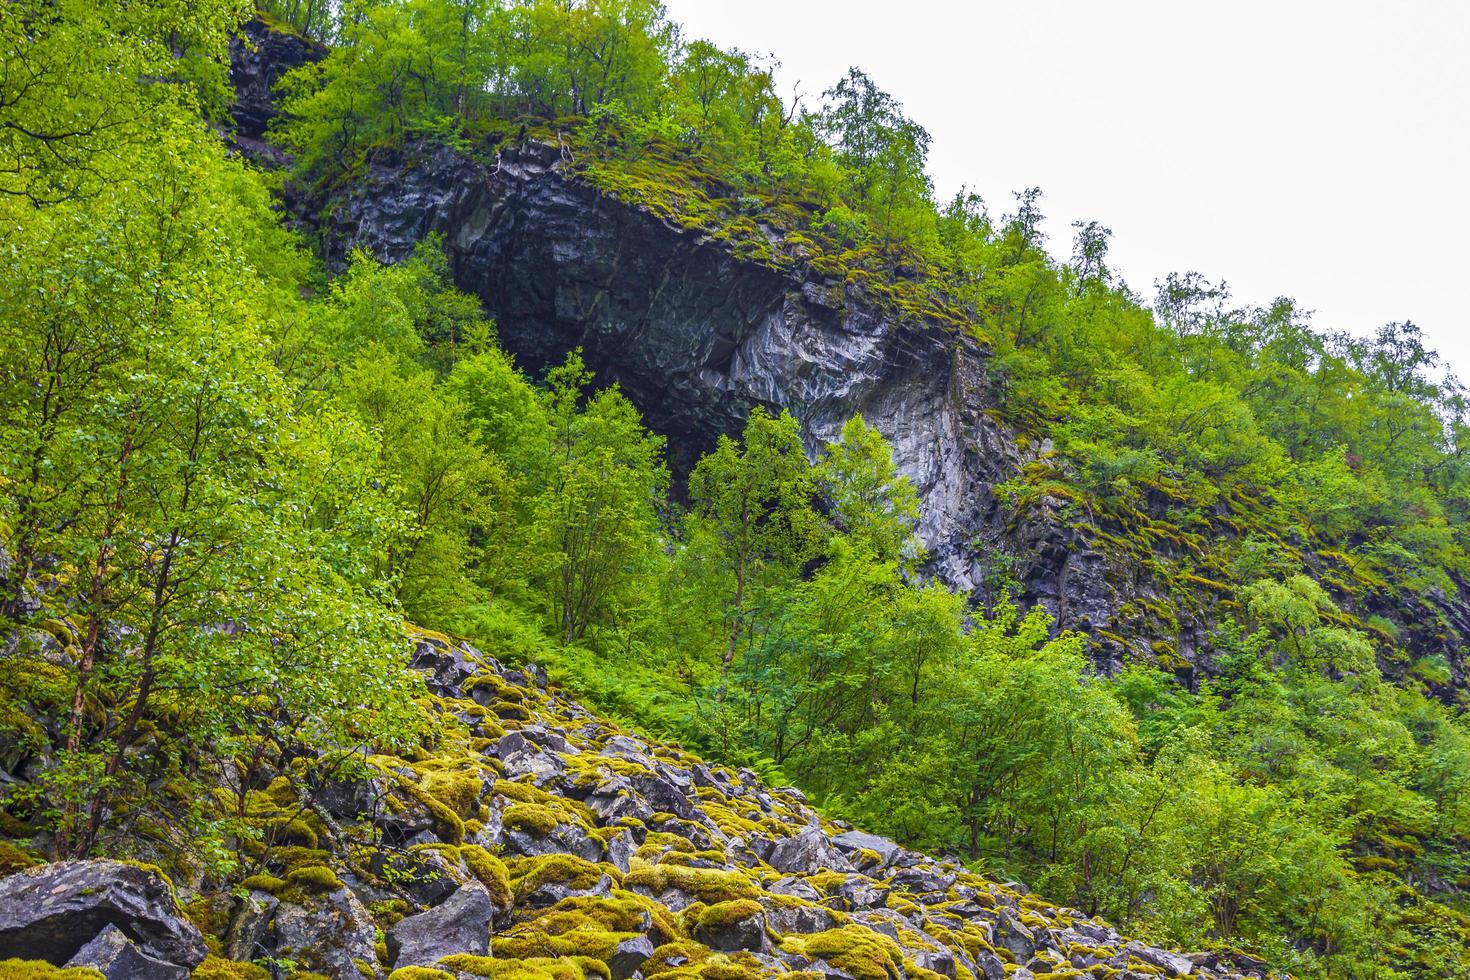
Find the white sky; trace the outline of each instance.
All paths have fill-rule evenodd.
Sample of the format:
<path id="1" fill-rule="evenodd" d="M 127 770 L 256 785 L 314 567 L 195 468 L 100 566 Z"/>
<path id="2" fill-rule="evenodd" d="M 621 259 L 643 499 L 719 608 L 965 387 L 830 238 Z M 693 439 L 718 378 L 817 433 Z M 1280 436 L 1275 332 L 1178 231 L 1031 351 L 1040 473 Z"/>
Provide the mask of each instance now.
<path id="1" fill-rule="evenodd" d="M 1365 333 L 1390 320 L 1412 320 L 1423 328 L 1462 380 L 1470 380 L 1470 122 L 1470 0 L 978 0 L 889 0 L 665 0 L 670 16 L 693 37 L 778 57 L 784 95 L 797 83 L 809 106 L 852 65 L 863 69 L 933 135 L 929 168 L 942 198 L 965 184 L 982 195 L 996 218 L 1013 210 L 1012 191 L 1040 185 L 1051 251 L 1070 255 L 1074 219 L 1097 220 L 1114 231 L 1109 263 L 1147 300 L 1164 273 L 1191 270 L 1229 282 L 1236 304 L 1266 303 L 1279 294 L 1294 296 L 1319 328 Z"/>

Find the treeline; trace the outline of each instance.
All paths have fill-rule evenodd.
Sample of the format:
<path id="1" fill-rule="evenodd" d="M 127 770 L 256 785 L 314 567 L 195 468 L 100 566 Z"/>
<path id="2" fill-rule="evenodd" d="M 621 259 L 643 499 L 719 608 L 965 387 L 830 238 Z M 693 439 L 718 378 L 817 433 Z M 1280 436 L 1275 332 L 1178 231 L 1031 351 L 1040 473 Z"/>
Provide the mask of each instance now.
<path id="1" fill-rule="evenodd" d="M 1384 625 L 1354 622 L 1285 549 L 1291 534 L 1223 536 L 1209 547 L 1243 584 L 1210 647 L 1216 674 L 1192 692 L 1147 663 L 1099 678 L 1078 635 L 1054 635 L 1043 613 L 1014 607 L 1000 561 L 986 602 L 922 581 L 916 500 L 880 436 L 857 418 L 813 458 L 789 415 L 760 411 L 693 468 L 685 504 L 670 501 L 662 443 L 617 388 L 599 387 L 575 354 L 536 380 L 517 371 L 476 302 L 454 290 L 435 242 L 393 268 L 360 254 L 331 279 L 271 211 L 270 179 L 228 155 L 204 122 L 238 3 L 155 4 L 156 21 L 121 6 L 32 0 L 0 10 L 8 72 L 0 84 L 0 378 L 0 538 L 6 644 L 0 660 L 0 835 L 48 843 L 54 855 L 159 854 L 224 881 L 259 826 L 241 818 L 250 773 L 308 751 L 336 759 L 433 740 L 405 659 L 404 619 L 469 636 L 499 657 L 546 662 L 574 688 L 655 731 L 803 786 L 830 812 L 1030 883 L 1057 899 L 1171 943 L 1246 945 L 1304 977 L 1470 976 L 1459 888 L 1470 885 L 1470 728 L 1432 692 L 1447 690 L 1451 664 L 1426 660 L 1394 685 L 1379 674 L 1400 652 Z M 655 6 L 630 2 L 484 4 L 420 1 L 276 6 L 337 45 L 328 61 L 287 81 L 293 115 L 282 134 L 306 180 L 342 179 L 364 152 L 409 136 L 473 143 L 525 114 L 586 114 L 571 139 L 631 196 L 665 206 L 674 167 L 708 169 L 704 216 L 761 216 L 803 237 L 812 260 L 900 285 L 888 298 L 924 311 L 963 309 L 991 342 L 1006 413 L 1059 446 L 1044 479 L 1093 507 L 1166 484 L 1183 511 L 1208 509 L 1241 485 L 1264 498 L 1261 521 L 1304 521 L 1369 569 L 1402 563 L 1390 586 L 1411 593 L 1460 573 L 1456 390 L 1426 380 L 1430 356 L 1402 326 L 1366 344 L 1312 334 L 1289 307 L 1229 313 L 1213 286 L 1179 278 L 1153 313 L 1108 278 L 1102 230 L 1092 227 L 1076 261 L 1059 265 L 1042 252 L 1035 196 L 995 224 L 969 198 L 937 210 L 921 173 L 926 136 L 859 73 L 837 85 L 820 114 L 784 107 L 751 59 L 681 40 Z"/>

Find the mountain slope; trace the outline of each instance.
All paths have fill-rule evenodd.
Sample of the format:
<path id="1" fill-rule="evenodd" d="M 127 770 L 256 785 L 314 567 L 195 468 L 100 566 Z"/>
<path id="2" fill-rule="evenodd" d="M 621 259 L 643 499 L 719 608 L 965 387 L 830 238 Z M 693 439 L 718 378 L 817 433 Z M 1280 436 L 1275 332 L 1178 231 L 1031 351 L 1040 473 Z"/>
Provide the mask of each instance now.
<path id="1" fill-rule="evenodd" d="M 753 772 L 704 763 L 678 747 L 642 738 L 585 709 L 552 685 L 535 665 L 515 671 L 463 644 L 420 633 L 411 663 L 423 672 L 446 735 L 433 750 L 412 757 L 370 756 L 355 769 L 341 758 L 298 759 L 245 794 L 243 812 L 264 834 L 240 883 L 177 881 L 178 895 L 212 950 L 195 977 L 264 976 L 238 961 L 270 961 L 344 980 L 394 973 L 398 980 L 451 976 L 565 980 L 706 977 L 715 980 L 784 976 L 809 980 L 967 980 L 1263 976 L 1262 963 L 1240 954 L 1183 955 L 1124 938 L 1105 923 L 935 858 L 821 817 L 796 789 L 767 787 Z M 98 881 L 69 863 L 36 867 L 0 879 L 0 957 L 73 956 L 95 926 L 80 892 Z M 172 919 L 156 895 L 118 921 L 139 943 L 152 935 L 146 922 Z M 192 926 L 179 922 L 172 956 L 203 955 Z M 110 889 L 148 888 L 106 868 L 98 869 Z M 74 943 L 48 945 L 58 923 Z M 50 891 L 23 909 L 17 900 Z M 72 965 L 99 962 L 83 953 Z"/>

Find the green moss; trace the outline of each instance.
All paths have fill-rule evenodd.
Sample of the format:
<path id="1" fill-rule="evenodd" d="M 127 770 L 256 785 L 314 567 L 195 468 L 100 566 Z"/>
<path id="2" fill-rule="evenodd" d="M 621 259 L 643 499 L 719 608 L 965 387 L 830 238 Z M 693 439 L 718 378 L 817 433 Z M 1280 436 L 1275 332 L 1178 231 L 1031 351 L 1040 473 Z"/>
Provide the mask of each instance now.
<path id="1" fill-rule="evenodd" d="M 0 876 L 8 875 L 24 869 L 45 863 L 40 857 L 4 841 L 0 841 Z"/>
<path id="2" fill-rule="evenodd" d="M 660 863 L 652 867 L 636 869 L 624 876 L 623 886 L 631 890 L 644 889 L 656 895 L 670 889 L 676 889 L 692 895 L 710 905 L 742 899 L 755 900 L 761 893 L 743 873 L 719 869 L 695 868 Z"/>
<path id="3" fill-rule="evenodd" d="M 564 822 L 561 816 L 556 810 L 544 805 L 533 803 L 513 803 L 503 812 L 503 826 L 508 829 L 523 831 L 537 837 L 546 837 Z"/>
<path id="4" fill-rule="evenodd" d="M 266 853 L 267 863 L 285 873 L 303 867 L 325 865 L 332 859 L 330 853 L 324 850 L 294 846 L 272 847 Z"/>
<path id="5" fill-rule="evenodd" d="M 388 980 L 454 980 L 454 975 L 441 970 L 417 966 L 408 966 L 396 969 L 390 974 Z"/>
<path id="6" fill-rule="evenodd" d="M 522 959 L 540 957 L 587 957 L 605 964 L 616 951 L 619 944 L 639 934 L 635 932 L 611 932 L 595 928 L 579 928 L 556 934 L 551 934 L 533 929 L 525 929 L 492 938 L 492 953 L 498 959 Z"/>
<path id="7" fill-rule="evenodd" d="M 485 886 L 495 904 L 503 908 L 511 905 L 512 897 L 509 872 L 504 862 L 478 845 L 463 845 L 460 850 L 460 856 L 469 872 Z"/>
<path id="8" fill-rule="evenodd" d="M 609 897 L 575 896 L 563 900 L 534 919 L 534 927 L 549 935 L 559 935 L 578 930 L 586 930 L 613 933 L 647 933 L 656 944 L 672 941 L 679 933 L 678 926 L 668 908 L 644 896 L 617 889 Z"/>
<path id="9" fill-rule="evenodd" d="M 193 980 L 270 980 L 272 974 L 265 968 L 254 964 L 225 959 L 211 954 L 195 969 L 192 975 Z"/>
<path id="10" fill-rule="evenodd" d="M 331 869 L 325 866 L 318 865 L 299 868 L 287 873 L 286 886 L 298 888 L 309 894 L 325 893 L 338 890 L 344 887 L 343 883 Z"/>
<path id="11" fill-rule="evenodd" d="M 834 966 L 849 973 L 858 980 L 900 980 L 904 975 L 902 954 L 897 945 L 887 937 L 860 926 L 848 925 L 816 934 L 785 937 L 781 944 L 782 949 L 816 959 L 822 959 Z"/>
<path id="12" fill-rule="evenodd" d="M 477 805 L 483 782 L 477 774 L 463 771 L 433 771 L 426 774 L 418 785 L 421 791 L 447 807 L 462 819 L 474 816 L 477 811 Z"/>
<path id="13" fill-rule="evenodd" d="M 762 913 L 763 909 L 759 903 L 748 899 L 737 899 L 731 901 L 721 902 L 707 907 L 698 916 L 698 927 L 703 930 L 710 930 L 722 928 L 747 920 Z"/>
<path id="14" fill-rule="evenodd" d="M 310 848 L 317 848 L 319 841 L 317 833 L 302 818 L 278 816 L 268 819 L 264 825 L 264 832 L 267 839 L 278 843 L 289 844 Z"/>
<path id="15" fill-rule="evenodd" d="M 267 874 L 257 874 L 246 878 L 241 883 L 241 887 L 252 890 L 257 890 L 274 895 L 279 893 L 287 887 L 286 880 Z"/>
<path id="16" fill-rule="evenodd" d="M 397 772 L 387 765 L 379 765 L 383 772 L 392 778 L 403 793 L 427 809 L 434 822 L 434 833 L 442 840 L 456 845 L 464 840 L 464 821 L 453 807 L 445 803 L 422 785 Z M 439 788 L 452 793 L 455 787 L 446 783 Z M 424 783 L 430 779 L 426 777 Z"/>
<path id="17" fill-rule="evenodd" d="M 102 973 L 90 967 L 61 968 L 43 961 L 15 959 L 0 960 L 0 975 L 9 980 L 107 980 Z"/>
<path id="18" fill-rule="evenodd" d="M 587 980 L 587 969 L 583 962 L 570 958 L 531 958 L 506 960 L 462 954 L 456 954 L 442 958 L 437 965 L 455 973 L 498 980 Z M 601 964 L 595 964 L 604 970 Z M 598 975 L 606 975 L 600 971 Z"/>
<path id="19" fill-rule="evenodd" d="M 609 865 L 595 864 L 569 854 L 559 853 L 515 860 L 508 867 L 512 889 L 518 900 L 546 884 L 564 884 L 573 889 L 581 890 L 594 888 L 605 874 L 616 882 L 622 877 L 616 868 Z"/>

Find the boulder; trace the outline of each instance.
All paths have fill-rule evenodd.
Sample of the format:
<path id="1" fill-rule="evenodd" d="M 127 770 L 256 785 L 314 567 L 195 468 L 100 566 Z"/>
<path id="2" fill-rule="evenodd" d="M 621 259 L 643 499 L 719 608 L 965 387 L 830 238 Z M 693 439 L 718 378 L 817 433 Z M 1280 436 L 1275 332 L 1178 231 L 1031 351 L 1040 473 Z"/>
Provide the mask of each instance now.
<path id="1" fill-rule="evenodd" d="M 1006 974 L 1003 961 L 993 953 L 982 949 L 975 957 L 975 963 L 981 974 L 985 980 L 1005 980 Z"/>
<path id="2" fill-rule="evenodd" d="M 1032 930 L 1020 922 L 1016 915 L 1008 909 L 1002 909 L 997 918 L 995 926 L 995 943 L 1009 950 L 1017 962 L 1024 962 L 1030 959 L 1038 947 L 1036 937 Z"/>
<path id="3" fill-rule="evenodd" d="M 883 864 L 887 864 L 891 858 L 902 850 L 898 844 L 886 838 L 864 832 L 853 830 L 838 835 L 832 839 L 833 845 L 847 854 L 862 850 L 869 850 L 878 854 Z"/>
<path id="4" fill-rule="evenodd" d="M 117 926 L 109 924 L 96 937 L 81 948 L 65 965 L 69 967 L 88 967 L 98 970 L 109 980 L 188 980 L 191 971 L 185 966 L 168 963 L 150 956 L 140 950 Z"/>
<path id="5" fill-rule="evenodd" d="M 483 957 L 488 951 L 491 920 L 496 910 L 485 888 L 476 881 L 463 886 L 441 905 L 427 911 L 403 919 L 389 930 L 386 938 L 390 961 L 394 967 L 417 966 L 429 967 L 445 956 L 457 953 L 468 953 Z"/>
<path id="6" fill-rule="evenodd" d="M 693 932 L 693 938 L 714 950 L 728 952 L 743 950 L 758 951 L 764 949 L 766 942 L 766 920 L 762 906 L 750 900 L 738 900 L 719 903 L 707 909 L 701 914 Z"/>
<path id="7" fill-rule="evenodd" d="M 57 965 L 68 961 L 110 925 L 114 926 L 147 957 L 191 969 L 203 960 L 207 951 L 201 932 L 180 913 L 168 881 L 158 871 L 116 861 L 96 860 L 46 864 L 0 879 L 0 958 L 42 959 Z"/>
<path id="8" fill-rule="evenodd" d="M 231 960 L 250 961 L 271 954 L 275 946 L 271 933 L 271 924 L 280 901 L 272 895 L 261 891 L 251 891 L 237 903 L 225 936 L 224 951 Z"/>
<path id="9" fill-rule="evenodd" d="M 1194 971 L 1195 964 L 1188 955 L 1142 946 L 1130 946 L 1129 951 L 1136 958 L 1163 971 L 1170 977 L 1186 977 Z"/>
<path id="10" fill-rule="evenodd" d="M 767 860 L 770 865 L 780 871 L 812 874 L 822 871 L 853 872 L 853 866 L 832 843 L 825 833 L 817 826 L 808 826 L 795 836 L 783 839 L 776 844 Z"/>
<path id="11" fill-rule="evenodd" d="M 363 970 L 371 977 L 377 977 L 374 922 L 355 895 L 346 887 L 311 896 L 304 904 L 283 901 L 276 907 L 272 922 L 275 945 L 274 955 L 292 958 L 309 971 L 320 973 L 335 980 L 365 980 Z"/>
<path id="12" fill-rule="evenodd" d="M 611 980 L 629 980 L 655 952 L 655 946 L 647 936 L 637 935 L 621 941 L 607 960 Z"/>
<path id="13" fill-rule="evenodd" d="M 420 908 L 432 908 L 447 900 L 460 886 L 459 869 L 450 865 L 443 856 L 431 850 L 423 850 L 405 854 L 383 851 L 374 851 L 368 863 L 372 874 L 392 880 L 394 889 Z"/>

